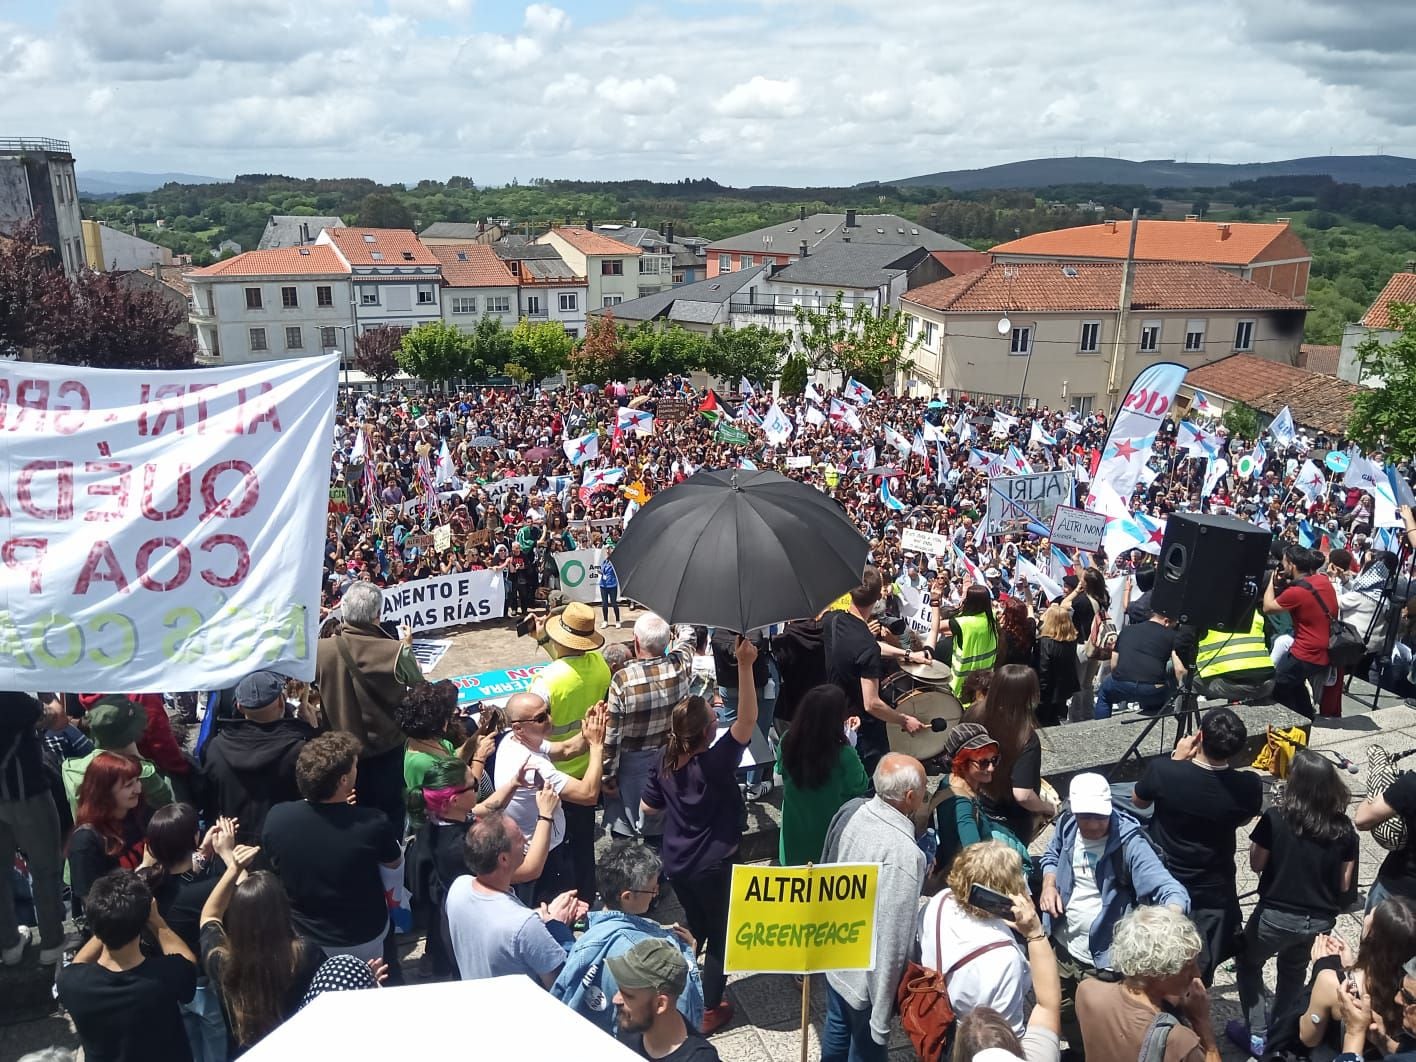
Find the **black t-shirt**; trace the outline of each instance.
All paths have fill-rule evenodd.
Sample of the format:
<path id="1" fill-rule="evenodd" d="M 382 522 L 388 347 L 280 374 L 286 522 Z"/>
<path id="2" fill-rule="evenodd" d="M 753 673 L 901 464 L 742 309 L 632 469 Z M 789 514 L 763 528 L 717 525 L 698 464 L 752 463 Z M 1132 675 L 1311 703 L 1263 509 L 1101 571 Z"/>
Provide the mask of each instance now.
<path id="1" fill-rule="evenodd" d="M 1416 773 L 1409 772 L 1399 776 L 1386 790 L 1383 796 L 1384 801 L 1407 820 L 1407 842 L 1401 849 L 1388 853 L 1379 869 L 1377 880 L 1392 893 L 1400 896 L 1416 898 L 1416 839 L 1411 828 L 1416 825 Z"/>
<path id="2" fill-rule="evenodd" d="M 1084 592 L 1073 599 L 1072 612 L 1073 623 L 1078 635 L 1078 642 L 1085 643 L 1089 637 L 1096 610 L 1091 598 Z"/>
<path id="3" fill-rule="evenodd" d="M 1321 917 L 1335 917 L 1342 907 L 1342 865 L 1357 860 L 1358 842 L 1354 828 L 1335 843 L 1299 836 L 1278 809 L 1270 808 L 1261 818 L 1250 835 L 1251 842 L 1269 851 L 1270 855 L 1259 881 L 1258 890 L 1263 903 L 1282 910 Z"/>
<path id="4" fill-rule="evenodd" d="M 884 724 L 864 711 L 861 678 L 880 678 L 883 674 L 883 662 L 878 643 L 866 624 L 854 614 L 839 610 L 830 610 L 822 620 L 827 679 L 845 692 L 850 713 L 861 718 L 860 737 L 875 748 L 887 746 Z"/>
<path id="5" fill-rule="evenodd" d="M 234 1057 L 252 1045 L 236 1043 L 228 1004 L 221 987 L 226 955 L 220 949 L 228 942 L 221 922 L 213 920 L 201 925 L 199 954 L 203 969 L 227 1019 L 229 1056 Z M 324 952 L 317 946 L 300 938 L 297 942 L 294 977 L 280 1004 L 280 1018 L 283 1022 L 297 1011 L 316 973 L 325 960 Z"/>
<path id="6" fill-rule="evenodd" d="M 154 892 L 159 911 L 168 925 L 196 955 L 200 951 L 199 935 L 200 915 L 203 907 L 226 869 L 220 859 L 214 859 L 202 873 L 190 872 L 180 875 L 168 875 Z"/>
<path id="7" fill-rule="evenodd" d="M 1122 627 L 1114 649 L 1119 659 L 1112 675 L 1118 680 L 1161 685 L 1167 680 L 1166 666 L 1174 646 L 1174 631 L 1157 623 L 1149 622 Z"/>
<path id="8" fill-rule="evenodd" d="M 1038 791 L 1041 779 L 1041 745 L 1035 730 L 1025 743 L 1011 767 L 1010 780 L 1012 788 Z"/>
<path id="9" fill-rule="evenodd" d="M 686 1038 L 676 1049 L 662 1056 L 655 1056 L 648 1053 L 644 1047 L 642 1033 L 625 1034 L 623 1042 L 643 1058 L 650 1059 L 654 1062 L 719 1062 L 719 1055 L 715 1048 L 698 1032 L 688 1028 Z"/>
<path id="10" fill-rule="evenodd" d="M 107 969 L 95 962 L 75 963 L 61 969 L 56 979 L 59 998 L 74 1020 L 88 1062 L 147 1062 L 158 1059 L 187 1062 L 193 1059 L 182 1021 L 181 1005 L 192 1000 L 196 986 L 196 966 L 180 956 L 159 956 L 148 958 L 130 970 L 118 972 Z"/>
<path id="11" fill-rule="evenodd" d="M 1262 806 L 1263 784 L 1256 774 L 1233 770 L 1210 770 L 1194 762 L 1164 758 L 1150 761 L 1135 788 L 1136 796 L 1155 804 L 1150 826 L 1151 835 L 1166 855 L 1168 870 L 1190 893 L 1195 906 L 1220 906 L 1235 894 L 1235 830 L 1258 815 Z"/>
<path id="12" fill-rule="evenodd" d="M 375 809 L 339 803 L 310 803 L 303 800 L 276 805 L 268 814 L 262 833 L 262 850 L 284 886 L 291 902 L 292 918 L 298 930 L 318 944 L 342 947 L 363 944 L 377 938 L 388 926 L 388 910 L 379 869 L 380 863 L 394 863 L 400 856 L 399 847 L 389 830 L 386 815 Z"/>

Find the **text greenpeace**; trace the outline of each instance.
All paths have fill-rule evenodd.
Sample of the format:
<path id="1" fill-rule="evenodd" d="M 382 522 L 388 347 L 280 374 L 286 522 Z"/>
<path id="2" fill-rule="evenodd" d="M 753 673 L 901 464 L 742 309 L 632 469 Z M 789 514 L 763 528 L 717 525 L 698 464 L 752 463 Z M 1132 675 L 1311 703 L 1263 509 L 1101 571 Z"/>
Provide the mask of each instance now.
<path id="1" fill-rule="evenodd" d="M 505 585 L 501 571 L 474 571 L 433 577 L 385 588 L 383 592 L 382 621 L 407 624 L 416 632 L 501 618 L 504 613 Z"/>
<path id="2" fill-rule="evenodd" d="M 0 362 L 0 628 L 0 680 L 8 689 L 84 689 L 117 692 L 221 688 L 262 667 L 307 680 L 313 678 L 337 361 L 328 355 L 248 367 L 157 372 Z"/>

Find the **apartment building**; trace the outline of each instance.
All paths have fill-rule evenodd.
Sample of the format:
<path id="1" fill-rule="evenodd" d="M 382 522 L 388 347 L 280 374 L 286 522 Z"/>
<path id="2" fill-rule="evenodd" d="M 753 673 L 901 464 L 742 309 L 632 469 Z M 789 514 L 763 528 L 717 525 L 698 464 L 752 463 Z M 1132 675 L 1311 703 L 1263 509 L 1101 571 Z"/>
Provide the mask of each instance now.
<path id="1" fill-rule="evenodd" d="M 443 320 L 466 332 L 471 332 L 482 318 L 488 316 L 497 317 L 507 328 L 516 325 L 520 312 L 520 291 L 517 278 L 489 245 L 474 243 L 436 244 L 430 248 L 441 264 L 443 283 L 441 298 Z"/>
<path id="2" fill-rule="evenodd" d="M 640 259 L 644 256 L 641 250 L 583 227 L 566 226 L 551 230 L 536 239 L 537 244 L 552 247 L 574 274 L 586 278 L 589 305 L 599 309 L 641 297 Z M 651 294 L 671 285 L 671 255 L 651 255 L 655 272 L 645 275 L 645 294 Z M 663 259 L 664 272 L 659 272 L 659 259 Z"/>
<path id="3" fill-rule="evenodd" d="M 441 319 L 441 262 L 410 230 L 359 228 L 326 228 L 317 237 L 314 246 L 329 246 L 349 272 L 353 287 L 354 321 L 360 333 L 374 327 L 387 326 L 408 330 L 420 324 Z"/>

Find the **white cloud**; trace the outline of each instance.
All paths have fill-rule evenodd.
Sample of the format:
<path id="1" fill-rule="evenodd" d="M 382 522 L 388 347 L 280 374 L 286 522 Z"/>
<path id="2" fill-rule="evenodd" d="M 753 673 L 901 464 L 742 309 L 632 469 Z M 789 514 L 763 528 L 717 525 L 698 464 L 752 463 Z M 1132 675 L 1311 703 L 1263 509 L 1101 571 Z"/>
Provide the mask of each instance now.
<path id="1" fill-rule="evenodd" d="M 400 181 L 465 172 L 483 184 L 536 176 L 592 178 L 710 176 L 732 183 L 843 184 L 1072 152 L 1235 161 L 1376 149 L 1416 155 L 1416 5 L 1402 0 L 1139 0 L 1101 17 L 1093 0 L 927 0 L 902 6 L 866 0 L 745 0 L 727 7 L 690 2 L 635 6 L 572 21 L 562 8 L 543 2 L 507 9 L 499 0 L 246 0 L 235 18 L 228 0 L 58 0 L 55 18 L 30 23 L 10 4 L 0 30 L 0 128 L 71 139 L 81 168 L 352 175 Z"/>

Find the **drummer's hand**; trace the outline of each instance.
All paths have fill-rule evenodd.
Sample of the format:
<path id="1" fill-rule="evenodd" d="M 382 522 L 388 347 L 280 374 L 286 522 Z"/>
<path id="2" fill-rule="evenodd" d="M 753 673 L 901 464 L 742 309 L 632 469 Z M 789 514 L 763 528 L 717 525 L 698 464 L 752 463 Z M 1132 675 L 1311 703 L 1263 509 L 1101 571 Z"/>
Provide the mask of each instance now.
<path id="1" fill-rule="evenodd" d="M 924 664 L 932 662 L 933 658 L 932 653 L 927 650 L 921 650 L 908 653 L 908 659 L 913 662 Z"/>
<path id="2" fill-rule="evenodd" d="M 901 716 L 900 724 L 906 733 L 913 734 L 925 729 L 925 724 L 917 718 L 911 715 L 902 713 Z"/>

